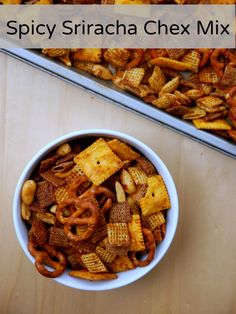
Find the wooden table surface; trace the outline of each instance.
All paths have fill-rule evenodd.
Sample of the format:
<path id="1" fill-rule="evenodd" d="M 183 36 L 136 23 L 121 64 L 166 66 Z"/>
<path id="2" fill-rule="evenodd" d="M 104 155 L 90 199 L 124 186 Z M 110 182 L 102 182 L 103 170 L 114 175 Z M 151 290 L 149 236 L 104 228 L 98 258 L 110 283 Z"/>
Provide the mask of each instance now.
<path id="1" fill-rule="evenodd" d="M 236 161 L 233 159 L 178 134 L 135 114 L 120 108 L 109 102 L 11 58 L 0 53 L 0 141 L 1 145 L 0 174 L 0 244 L 1 250 L 0 273 L 0 314 L 58 313 L 101 314 L 141 313 L 146 314 L 192 313 L 201 314 L 232 314 L 236 312 Z M 58 284 L 39 275 L 31 263 L 22 252 L 16 237 L 12 220 L 12 202 L 15 185 L 25 165 L 41 147 L 62 134 L 87 128 L 105 128 L 125 132 L 138 138 L 155 150 L 166 164 L 172 174 L 179 194 L 180 212 L 178 228 L 173 244 L 164 258 L 153 271 L 143 278 L 129 286 L 105 292 L 88 292 L 75 290 Z"/>

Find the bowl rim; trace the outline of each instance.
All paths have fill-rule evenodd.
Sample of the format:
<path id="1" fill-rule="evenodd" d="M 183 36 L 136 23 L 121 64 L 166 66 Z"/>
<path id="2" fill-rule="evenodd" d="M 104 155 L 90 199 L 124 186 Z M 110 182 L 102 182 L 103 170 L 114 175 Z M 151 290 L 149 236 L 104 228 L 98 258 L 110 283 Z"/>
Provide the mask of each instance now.
<path id="1" fill-rule="evenodd" d="M 178 196 L 174 181 L 168 169 L 157 153 L 141 141 L 134 137 L 125 133 L 118 131 L 106 129 L 84 129 L 78 131 L 70 132 L 56 138 L 45 145 L 31 158 L 24 168 L 17 182 L 15 189 L 13 200 L 13 223 L 18 241 L 24 253 L 32 263 L 34 263 L 34 259 L 29 252 L 27 248 L 20 225 L 24 223 L 21 217 L 20 205 L 21 199 L 21 191 L 23 183 L 28 178 L 39 161 L 48 153 L 59 145 L 77 138 L 87 137 L 92 136 L 97 137 L 102 136 L 120 139 L 121 140 L 131 145 L 142 153 L 146 157 L 145 155 L 152 155 L 156 162 L 163 171 L 168 179 L 168 183 L 167 190 L 171 189 L 171 195 L 170 192 L 172 215 L 173 220 L 171 228 L 167 235 L 161 244 L 165 243 L 164 247 L 149 265 L 145 267 L 136 269 L 140 269 L 140 272 L 136 274 L 134 278 L 119 281 L 119 277 L 115 280 L 95 282 L 86 281 L 81 279 L 72 277 L 70 276 L 70 282 L 74 278 L 76 281 L 68 283 L 65 276 L 69 276 L 67 273 L 59 277 L 52 279 L 55 281 L 63 285 L 80 290 L 91 291 L 102 291 L 115 289 L 132 283 L 144 276 L 154 268 L 161 260 L 167 252 L 172 242 L 175 235 L 178 223 L 179 213 L 179 205 Z M 130 270 L 120 274 L 117 276 L 121 276 L 130 277 L 125 275 L 136 270 Z M 112 281 L 112 285 L 108 283 Z"/>

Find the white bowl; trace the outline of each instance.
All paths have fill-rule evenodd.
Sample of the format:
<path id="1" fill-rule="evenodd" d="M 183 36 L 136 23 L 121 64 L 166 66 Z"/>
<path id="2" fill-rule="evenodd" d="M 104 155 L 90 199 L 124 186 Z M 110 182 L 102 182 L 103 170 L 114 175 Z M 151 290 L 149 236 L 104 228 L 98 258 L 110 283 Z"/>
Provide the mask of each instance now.
<path id="1" fill-rule="evenodd" d="M 24 252 L 33 264 L 34 260 L 27 248 L 28 238 L 28 231 L 21 217 L 21 191 L 23 183 L 28 179 L 36 166 L 51 150 L 64 143 L 76 139 L 87 137 L 107 137 L 119 139 L 131 145 L 141 153 L 149 160 L 150 160 L 164 180 L 171 200 L 171 208 L 167 210 L 166 236 L 162 242 L 157 247 L 155 256 L 152 262 L 147 267 L 139 267 L 135 269 L 120 273 L 118 273 L 118 278 L 114 280 L 95 282 L 88 281 L 81 279 L 69 276 L 67 272 L 53 280 L 59 283 L 76 289 L 96 291 L 108 290 L 124 286 L 133 282 L 142 277 L 153 269 L 161 260 L 167 251 L 174 237 L 177 226 L 178 218 L 178 197 L 174 182 L 166 166 L 153 150 L 152 150 L 140 141 L 129 135 L 111 130 L 95 129 L 88 129 L 67 134 L 56 139 L 48 144 L 39 151 L 26 166 L 18 181 L 14 195 L 13 208 L 13 218 L 16 234 L 20 244 Z"/>

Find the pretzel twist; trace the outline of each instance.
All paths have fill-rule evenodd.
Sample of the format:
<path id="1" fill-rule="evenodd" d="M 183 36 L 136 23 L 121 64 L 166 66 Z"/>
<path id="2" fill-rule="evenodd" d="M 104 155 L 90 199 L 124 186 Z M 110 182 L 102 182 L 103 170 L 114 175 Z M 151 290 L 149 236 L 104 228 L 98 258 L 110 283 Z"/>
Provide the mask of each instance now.
<path id="1" fill-rule="evenodd" d="M 113 201 L 112 198 L 108 198 L 104 204 L 101 209 L 102 213 L 106 213 L 112 206 Z"/>
<path id="2" fill-rule="evenodd" d="M 76 211 L 75 206 L 79 206 L 80 202 L 75 198 L 71 198 L 64 200 L 64 201 L 57 205 L 56 212 L 56 216 L 57 220 L 64 224 L 68 221 L 70 216 Z M 65 212 L 66 209 L 69 214 L 68 217 L 64 216 Z"/>
<path id="3" fill-rule="evenodd" d="M 134 51 L 135 57 L 126 65 L 126 69 L 130 69 L 136 67 L 140 64 L 144 54 L 144 51 L 141 49 L 134 49 Z"/>
<path id="4" fill-rule="evenodd" d="M 91 187 L 80 196 L 78 197 L 82 199 L 87 198 L 96 198 L 97 196 L 102 194 L 103 195 L 107 197 L 107 199 L 103 206 L 102 205 L 101 211 L 104 213 L 112 207 L 113 200 L 115 199 L 114 193 L 112 191 L 105 187 L 101 186 L 92 185 L 92 187 Z"/>
<path id="5" fill-rule="evenodd" d="M 95 197 L 102 194 L 106 196 L 107 198 L 111 198 L 112 200 L 116 197 L 114 197 L 114 193 L 112 191 L 105 187 L 101 186 L 92 185 L 91 187 L 80 196 L 79 195 L 79 199 L 81 199 Z"/>
<path id="6" fill-rule="evenodd" d="M 149 229 L 145 228 L 142 228 L 143 236 L 144 234 L 145 246 L 145 252 L 148 251 L 146 258 L 143 260 L 141 260 L 137 259 L 136 254 L 139 252 L 132 252 L 131 254 L 131 258 L 135 266 L 143 267 L 149 265 L 152 260 L 153 260 L 155 253 L 156 246 L 155 243 L 155 239 L 152 233 Z"/>
<path id="7" fill-rule="evenodd" d="M 236 63 L 236 54 L 235 54 L 229 50 L 227 48 L 225 54 L 226 55 L 230 62 L 235 63 Z"/>
<path id="8" fill-rule="evenodd" d="M 78 178 L 71 183 L 69 189 L 68 194 L 69 192 L 70 197 L 74 198 L 77 197 L 77 192 L 79 188 L 83 183 L 88 182 L 88 178 L 85 176 L 79 176 Z"/>
<path id="9" fill-rule="evenodd" d="M 90 200 L 88 199 L 75 199 L 75 203 L 79 208 L 69 217 L 64 225 L 64 231 L 69 240 L 71 240 L 75 242 L 83 241 L 88 239 L 91 237 L 98 222 L 99 216 L 99 209 L 97 205 Z M 78 225 L 86 225 L 87 227 L 85 231 L 84 231 L 82 235 L 77 235 L 72 233 L 72 227 Z M 92 214 L 88 217 L 79 217 L 87 210 Z"/>
<path id="10" fill-rule="evenodd" d="M 225 66 L 224 62 L 220 62 L 219 59 L 220 56 L 222 55 L 226 56 L 226 49 L 215 49 L 212 53 L 210 57 L 210 61 L 213 68 L 217 75 L 217 76 L 222 77 L 223 75 L 223 71 Z"/>
<path id="11" fill-rule="evenodd" d="M 227 100 L 231 107 L 232 106 L 234 109 L 236 106 L 236 86 L 233 86 L 229 91 L 227 96 L 228 100 Z M 235 119 L 236 121 L 236 116 Z"/>
<path id="12" fill-rule="evenodd" d="M 219 77 L 222 77 L 224 73 L 224 71 L 225 63 L 219 61 L 219 58 L 221 55 L 228 59 L 229 59 L 230 62 L 236 62 L 236 55 L 229 51 L 229 50 L 223 48 L 221 49 L 216 49 L 211 53 L 210 60 L 212 66 L 214 70 Z"/>
<path id="13" fill-rule="evenodd" d="M 199 68 L 201 68 L 205 66 L 209 59 L 212 52 L 212 49 L 203 48 L 199 48 L 195 50 L 201 54 L 201 59 L 199 64 Z"/>
<path id="14" fill-rule="evenodd" d="M 55 278 L 59 276 L 63 273 L 65 269 L 67 264 L 67 260 L 64 254 L 61 252 L 57 250 L 52 246 L 48 244 L 43 244 L 42 247 L 45 250 L 39 250 L 37 249 L 37 245 L 34 241 L 30 240 L 28 244 L 28 249 L 32 256 L 35 257 L 35 265 L 40 274 L 41 274 L 46 277 L 51 278 Z M 49 271 L 45 266 L 46 265 L 50 266 L 54 269 L 53 271 Z M 55 258 L 59 260 L 57 261 L 53 260 L 52 258 Z"/>

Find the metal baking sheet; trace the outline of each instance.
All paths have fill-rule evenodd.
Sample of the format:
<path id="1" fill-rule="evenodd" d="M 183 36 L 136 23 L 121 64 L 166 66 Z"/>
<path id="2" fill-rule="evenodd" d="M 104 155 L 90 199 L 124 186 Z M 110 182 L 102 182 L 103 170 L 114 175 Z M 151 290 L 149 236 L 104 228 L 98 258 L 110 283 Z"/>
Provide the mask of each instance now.
<path id="1" fill-rule="evenodd" d="M 196 129 L 191 123 L 170 115 L 150 105 L 145 103 L 134 96 L 117 88 L 112 82 L 103 81 L 82 71 L 72 68 L 67 67 L 61 63 L 44 56 L 38 51 L 18 48 L 16 49 L 0 49 L 3 52 L 27 63 L 44 71 L 60 78 L 75 85 L 79 86 L 91 92 L 106 98 L 114 103 L 134 112 L 142 115 L 177 132 L 189 137 L 210 147 L 236 159 L 236 144 L 231 143 L 224 139 L 210 133 Z"/>

